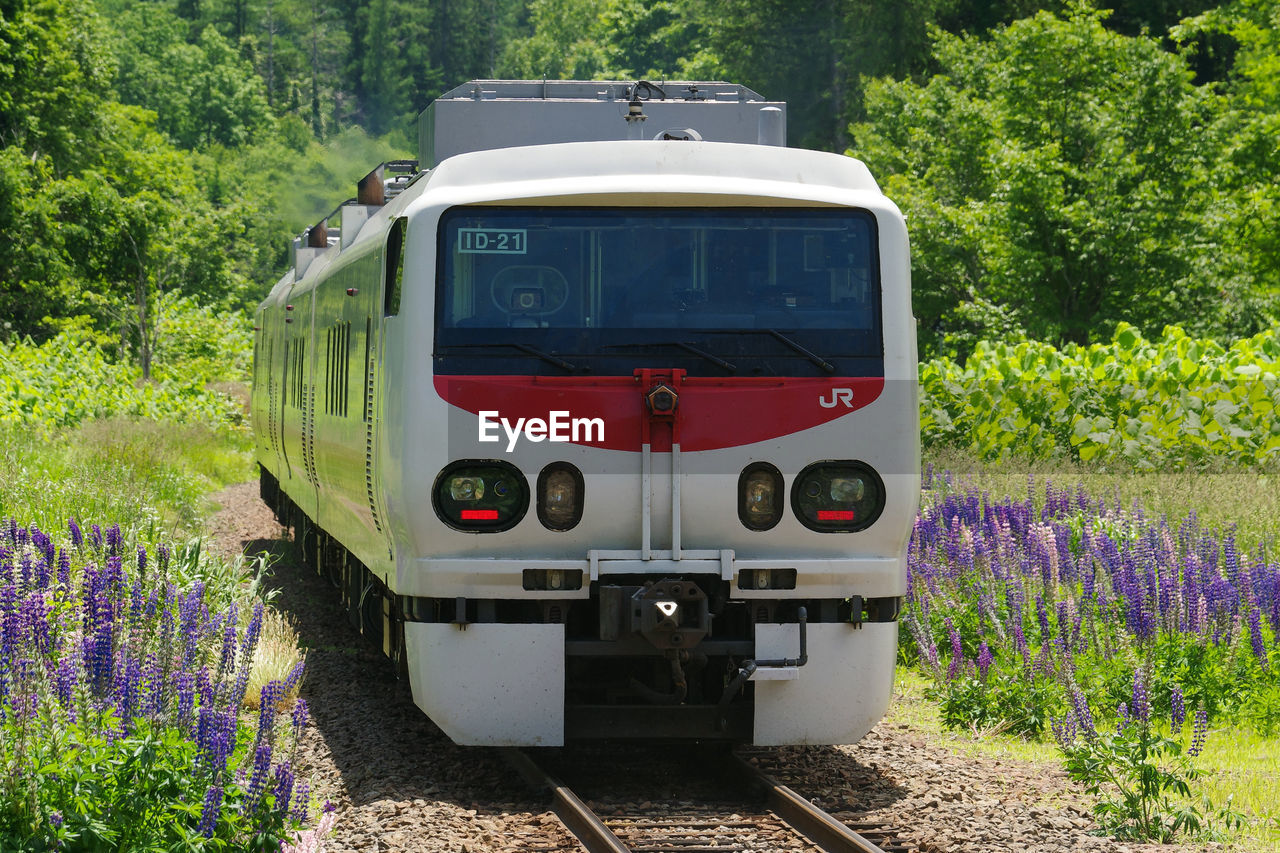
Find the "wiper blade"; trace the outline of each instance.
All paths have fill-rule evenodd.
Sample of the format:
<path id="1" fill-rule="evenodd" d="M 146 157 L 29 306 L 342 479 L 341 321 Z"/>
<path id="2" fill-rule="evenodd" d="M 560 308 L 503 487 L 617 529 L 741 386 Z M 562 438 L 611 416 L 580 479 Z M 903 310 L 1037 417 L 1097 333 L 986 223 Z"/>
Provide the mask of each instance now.
<path id="1" fill-rule="evenodd" d="M 472 348 L 505 347 L 516 349 L 546 361 L 569 372 L 576 372 L 578 368 L 573 364 L 552 354 L 543 351 L 529 345 L 519 343 L 498 341 L 498 342 L 471 344 L 459 344 L 449 345 L 449 349 Z"/>
<path id="2" fill-rule="evenodd" d="M 658 341 L 656 342 L 640 342 L 621 344 L 604 345 L 601 349 L 615 349 L 627 347 L 642 347 L 675 346 L 709 361 L 727 371 L 732 373 L 738 371 L 735 365 L 713 354 L 687 343 L 679 341 Z"/>
<path id="3" fill-rule="evenodd" d="M 794 351 L 806 358 L 819 368 L 828 373 L 833 373 L 837 370 L 836 366 L 775 329 L 747 329 L 737 333 L 746 333 L 767 334 L 773 337 Z"/>

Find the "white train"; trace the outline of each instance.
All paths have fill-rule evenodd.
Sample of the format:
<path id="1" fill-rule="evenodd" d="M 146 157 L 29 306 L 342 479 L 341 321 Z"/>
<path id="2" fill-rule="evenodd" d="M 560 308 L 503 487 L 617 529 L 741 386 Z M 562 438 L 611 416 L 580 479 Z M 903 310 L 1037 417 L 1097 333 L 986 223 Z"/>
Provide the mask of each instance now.
<path id="1" fill-rule="evenodd" d="M 882 717 L 890 698 L 907 545 L 920 493 L 915 328 L 911 312 L 908 243 L 903 217 L 856 158 L 783 147 L 785 107 L 732 84 L 474 81 L 439 98 L 421 118 L 421 163 L 387 163 L 361 182 L 360 195 L 295 242 L 295 263 L 257 310 L 253 411 L 263 496 L 294 529 L 308 559 L 339 588 L 352 619 L 409 675 L 415 701 L 451 739 L 466 745 L 553 745 L 584 738 L 690 738 L 774 744 L 854 743 Z"/>

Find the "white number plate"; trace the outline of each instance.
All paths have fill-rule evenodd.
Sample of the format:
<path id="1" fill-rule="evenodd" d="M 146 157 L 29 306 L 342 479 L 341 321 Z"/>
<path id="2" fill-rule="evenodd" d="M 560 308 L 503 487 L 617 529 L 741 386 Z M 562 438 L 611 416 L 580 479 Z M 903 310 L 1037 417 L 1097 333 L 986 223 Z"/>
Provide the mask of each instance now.
<path id="1" fill-rule="evenodd" d="M 466 253 L 526 254 L 527 249 L 527 233 L 525 229 L 460 228 L 458 235 L 458 252 Z"/>

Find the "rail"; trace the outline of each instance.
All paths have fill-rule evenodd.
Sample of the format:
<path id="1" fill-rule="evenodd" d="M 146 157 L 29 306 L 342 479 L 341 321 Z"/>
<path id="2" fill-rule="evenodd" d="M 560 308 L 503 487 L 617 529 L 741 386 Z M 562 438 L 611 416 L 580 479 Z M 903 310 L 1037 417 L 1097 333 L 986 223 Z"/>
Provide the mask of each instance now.
<path id="1" fill-rule="evenodd" d="M 688 817 L 664 815 L 661 821 L 643 820 L 613 823 L 626 832 L 623 838 L 593 811 L 584 801 L 565 785 L 542 769 L 529 755 L 517 748 L 502 749 L 503 756 L 534 790 L 546 792 L 550 796 L 553 812 L 589 853 L 631 853 L 676 849 L 688 851 L 739 850 L 743 847 L 703 846 L 692 840 L 654 844 L 638 838 L 634 830 L 646 828 L 701 828 L 716 835 L 723 835 L 727 828 L 751 828 L 752 821 L 740 819 L 730 827 L 721 819 L 708 820 L 706 815 L 690 807 Z M 761 794 L 774 817 L 813 847 L 826 853 L 908 853 L 916 848 L 894 842 L 892 830 L 867 824 L 865 831 L 889 840 L 885 848 L 835 818 L 819 807 L 735 754 L 730 760 L 732 772 L 751 789 Z"/>

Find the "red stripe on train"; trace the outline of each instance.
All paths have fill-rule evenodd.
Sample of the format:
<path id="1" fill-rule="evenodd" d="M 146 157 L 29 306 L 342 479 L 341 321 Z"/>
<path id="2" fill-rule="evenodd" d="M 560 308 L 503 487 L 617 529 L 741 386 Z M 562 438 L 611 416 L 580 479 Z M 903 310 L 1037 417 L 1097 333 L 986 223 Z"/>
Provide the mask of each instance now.
<path id="1" fill-rule="evenodd" d="M 681 448 L 687 451 L 704 451 L 751 444 L 787 436 L 831 421 L 874 402 L 884 390 L 884 377 L 776 378 L 730 378 L 684 377 L 679 386 L 678 418 Z M 513 424 L 520 418 L 548 419 L 550 412 L 566 412 L 568 418 L 602 419 L 605 439 L 574 443 L 617 450 L 640 450 L 642 423 L 647 414 L 643 389 L 637 377 L 559 377 L 494 375 L 434 376 L 435 389 L 443 400 L 470 413 L 491 412 Z M 664 449 L 656 439 L 654 450 Z"/>

